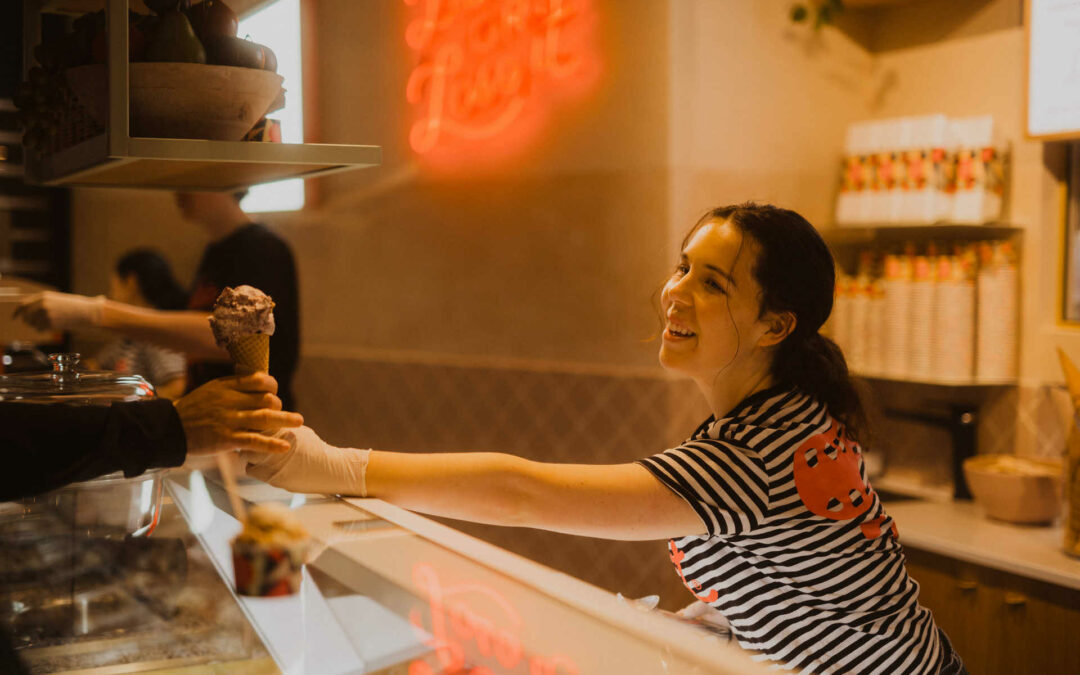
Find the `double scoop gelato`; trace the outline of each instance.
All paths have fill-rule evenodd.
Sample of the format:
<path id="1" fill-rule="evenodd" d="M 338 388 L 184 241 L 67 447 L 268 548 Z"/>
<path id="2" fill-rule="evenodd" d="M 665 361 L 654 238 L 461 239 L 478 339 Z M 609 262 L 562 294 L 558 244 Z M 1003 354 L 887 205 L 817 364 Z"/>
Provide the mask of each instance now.
<path id="1" fill-rule="evenodd" d="M 242 285 L 235 288 L 227 287 L 222 291 L 215 302 L 212 316 L 209 321 L 216 343 L 228 350 L 239 372 L 268 371 L 269 359 L 269 337 L 274 333 L 275 327 L 273 312 L 274 303 L 270 296 L 251 286 Z"/>

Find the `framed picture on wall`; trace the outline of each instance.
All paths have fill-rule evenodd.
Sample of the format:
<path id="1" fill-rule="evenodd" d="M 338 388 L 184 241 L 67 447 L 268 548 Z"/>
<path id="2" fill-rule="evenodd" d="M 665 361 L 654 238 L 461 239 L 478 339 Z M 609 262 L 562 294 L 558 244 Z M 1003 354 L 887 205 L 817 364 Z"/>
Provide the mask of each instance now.
<path id="1" fill-rule="evenodd" d="M 1027 62 L 1026 133 L 1031 138 L 1049 140 L 1080 139 L 1080 0 L 1026 0 Z"/>

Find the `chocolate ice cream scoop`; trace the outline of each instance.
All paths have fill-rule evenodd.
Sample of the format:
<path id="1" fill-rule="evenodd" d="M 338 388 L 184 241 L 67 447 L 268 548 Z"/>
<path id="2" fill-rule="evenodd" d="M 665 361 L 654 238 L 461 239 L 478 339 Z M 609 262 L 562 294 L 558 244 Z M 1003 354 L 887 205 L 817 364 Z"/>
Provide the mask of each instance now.
<path id="1" fill-rule="evenodd" d="M 237 338 L 249 335 L 273 335 L 275 328 L 273 313 L 274 302 L 270 297 L 258 289 L 247 285 L 242 285 L 235 288 L 227 287 L 222 291 L 215 303 L 210 323 L 217 344 L 222 347 L 226 347 Z"/>

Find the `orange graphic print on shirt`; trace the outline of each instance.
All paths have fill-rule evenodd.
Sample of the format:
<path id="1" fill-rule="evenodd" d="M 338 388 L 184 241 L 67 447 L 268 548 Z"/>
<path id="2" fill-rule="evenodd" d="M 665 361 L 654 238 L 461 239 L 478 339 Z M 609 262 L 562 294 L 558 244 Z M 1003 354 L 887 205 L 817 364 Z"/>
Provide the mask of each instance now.
<path id="1" fill-rule="evenodd" d="M 805 507 L 814 514 L 832 520 L 850 520 L 863 514 L 871 508 L 875 496 L 872 489 L 862 478 L 861 469 L 862 458 L 859 446 L 848 437 L 842 426 L 833 419 L 827 431 L 807 439 L 794 453 L 794 479 L 799 496 Z M 883 516 L 862 524 L 861 529 L 866 538 L 875 538 L 881 535 L 881 526 L 887 518 Z M 895 538 L 896 530 L 894 523 L 891 528 Z"/>
<path id="2" fill-rule="evenodd" d="M 708 603 L 715 602 L 719 596 L 717 589 L 711 589 L 706 595 L 699 595 L 701 590 L 702 584 L 696 580 L 688 581 L 685 576 L 681 564 L 685 557 L 685 553 L 677 548 L 674 541 L 669 541 L 669 548 L 670 558 L 684 584 L 698 600 Z"/>

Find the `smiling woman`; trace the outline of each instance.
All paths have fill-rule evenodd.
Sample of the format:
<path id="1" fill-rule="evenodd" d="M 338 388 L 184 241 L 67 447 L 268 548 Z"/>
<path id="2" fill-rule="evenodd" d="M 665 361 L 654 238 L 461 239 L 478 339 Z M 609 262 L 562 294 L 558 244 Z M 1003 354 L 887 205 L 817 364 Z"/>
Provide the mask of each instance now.
<path id="1" fill-rule="evenodd" d="M 374 496 L 416 511 L 475 522 L 536 528 L 600 538 L 635 540 L 671 538 L 667 549 L 678 574 L 693 595 L 725 615 L 739 644 L 790 670 L 813 672 L 964 673 L 964 667 L 927 609 L 918 604 L 918 586 L 907 574 L 896 527 L 868 481 L 855 431 L 861 431 L 861 407 L 839 348 L 817 332 L 831 311 L 835 277 L 832 256 L 814 228 L 795 212 L 766 205 L 744 204 L 713 209 L 693 227 L 661 298 L 667 322 L 659 358 L 665 367 L 694 379 L 714 412 L 683 444 L 632 463 L 614 465 L 541 463 L 501 453 L 421 454 L 335 448 L 307 428 L 282 433 L 292 446 L 287 455 L 246 454 L 249 474 L 290 491 Z"/>

